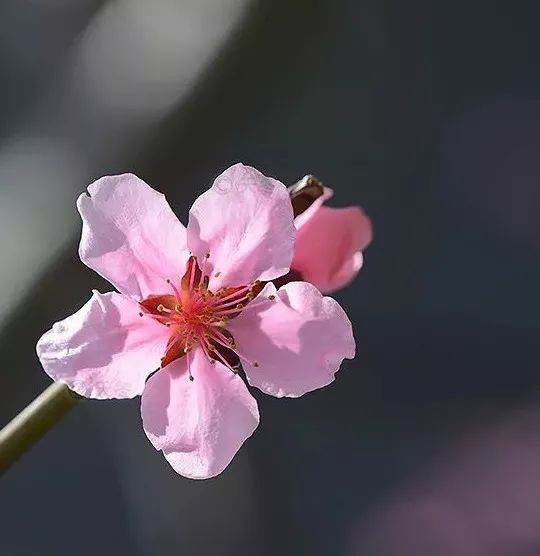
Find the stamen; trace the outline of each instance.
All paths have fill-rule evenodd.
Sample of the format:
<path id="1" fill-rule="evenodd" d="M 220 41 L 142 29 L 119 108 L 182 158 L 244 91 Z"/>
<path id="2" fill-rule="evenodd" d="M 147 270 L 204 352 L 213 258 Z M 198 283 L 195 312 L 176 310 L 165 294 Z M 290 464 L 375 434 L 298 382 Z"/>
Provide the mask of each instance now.
<path id="1" fill-rule="evenodd" d="M 190 354 L 191 348 L 189 348 L 189 350 L 187 345 L 184 349 L 184 351 L 186 355 L 186 360 L 189 377 L 189 380 L 193 382 L 194 378 L 191 372 L 190 363 L 191 363 L 190 358 Z"/>
<path id="2" fill-rule="evenodd" d="M 164 315 L 159 315 L 151 314 L 153 315 L 148 315 L 150 316 L 155 320 L 166 326 L 170 326 L 172 323 L 169 317 L 163 316 Z"/>
<path id="3" fill-rule="evenodd" d="M 222 318 L 229 315 L 235 315 L 241 311 L 241 308 L 233 307 L 235 308 L 230 308 L 223 311 L 221 311 L 214 313 L 214 316 L 220 319 L 224 319 Z"/>
<path id="4" fill-rule="evenodd" d="M 157 311 L 163 313 L 174 314 L 172 313 L 176 312 L 166 307 L 162 304 L 159 304 L 157 307 Z"/>
<path id="5" fill-rule="evenodd" d="M 216 304 L 221 304 L 230 299 L 238 296 L 241 294 L 243 295 L 252 288 L 251 284 L 250 286 L 246 286 L 242 288 L 223 297 L 216 295 Z"/>
<path id="6" fill-rule="evenodd" d="M 196 346 L 202 349 L 210 364 L 215 365 L 216 361 L 223 363 L 233 374 L 238 372 L 234 365 L 239 366 L 235 361 L 242 361 L 254 367 L 258 367 L 258 362 L 251 361 L 238 351 L 233 337 L 225 331 L 230 318 L 235 317 L 254 299 L 264 301 L 258 297 L 261 290 L 261 284 L 258 280 L 247 286 L 223 287 L 213 292 L 208 289 L 210 277 L 206 270 L 210 270 L 207 262 L 211 253 L 207 253 L 199 259 L 191 254 L 186 270 L 177 286 L 169 279 L 165 280 L 175 295 L 153 296 L 141 303 L 140 317 L 147 315 L 163 325 L 171 328 L 171 333 L 162 365 L 167 364 L 180 357 L 185 357 L 190 381 L 194 379 L 191 372 L 192 350 Z M 237 356 L 231 362 L 228 354 Z M 215 277 L 220 276 L 222 272 L 215 272 Z"/>
<path id="7" fill-rule="evenodd" d="M 239 290 L 221 298 L 216 295 L 216 300 L 213 305 L 218 312 L 224 309 L 228 309 L 232 305 L 242 303 L 245 305 L 251 302 L 259 292 L 256 294 L 254 290 L 258 287 L 257 281 L 251 285 L 240 289 Z"/>
<path id="8" fill-rule="evenodd" d="M 213 329 L 209 331 L 211 336 L 215 341 L 234 352 L 239 358 L 254 367 L 259 367 L 259 363 L 255 361 L 250 360 L 239 352 L 235 344 L 231 345 L 229 342 L 229 338 L 224 335 L 220 332 Z M 219 354 L 219 351 L 216 350 L 215 353 Z"/>
<path id="9" fill-rule="evenodd" d="M 173 291 L 175 295 L 176 301 L 179 303 L 181 303 L 181 299 L 179 290 L 177 288 L 170 279 L 168 279 L 165 281 L 169 284 Z"/>
<path id="10" fill-rule="evenodd" d="M 234 305 L 240 309 L 242 308 L 253 299 L 253 295 L 249 292 L 241 298 L 237 299 L 231 300 L 226 303 L 219 302 L 214 304 L 216 312 L 219 312 L 225 309 L 229 309 Z M 238 305 L 242 305 L 239 308 Z"/>
<path id="11" fill-rule="evenodd" d="M 215 352 L 214 352 L 225 366 L 234 374 L 238 374 L 238 371 L 228 363 L 226 359 L 222 356 L 220 352 L 216 350 Z"/>
<path id="12" fill-rule="evenodd" d="M 197 265 L 197 260 L 195 256 L 192 262 L 191 263 L 190 274 L 189 291 L 193 291 L 195 275 L 195 269 Z"/>
<path id="13" fill-rule="evenodd" d="M 235 374 L 237 374 L 237 372 L 227 361 L 221 354 L 213 345 L 209 343 L 208 337 L 204 336 L 205 337 L 201 338 L 200 344 L 202 348 L 210 362 L 210 364 L 215 364 L 215 356 L 217 356 L 224 365 Z M 211 351 L 212 355 L 209 355 Z"/>
<path id="14" fill-rule="evenodd" d="M 207 348 L 207 344 L 206 341 L 202 341 L 200 344 L 202 349 L 205 354 L 211 365 L 215 365 L 215 359 L 212 358 Z"/>
<path id="15" fill-rule="evenodd" d="M 192 292 L 191 301 L 191 306 L 190 311 L 195 313 L 202 309 L 204 306 L 204 299 L 202 293 L 198 290 L 197 286 Z"/>

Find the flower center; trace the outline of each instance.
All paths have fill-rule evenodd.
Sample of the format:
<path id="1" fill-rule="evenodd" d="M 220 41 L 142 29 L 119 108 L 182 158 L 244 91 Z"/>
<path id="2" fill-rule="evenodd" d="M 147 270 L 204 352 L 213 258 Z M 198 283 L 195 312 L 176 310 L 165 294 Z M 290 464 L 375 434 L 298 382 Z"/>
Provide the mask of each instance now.
<path id="1" fill-rule="evenodd" d="M 192 349 L 198 344 L 212 364 L 219 360 L 233 372 L 238 372 L 241 360 L 257 367 L 258 363 L 246 359 L 238 350 L 233 337 L 227 329 L 227 322 L 239 315 L 243 309 L 262 289 L 264 285 L 259 280 L 247 286 L 231 287 L 223 287 L 214 292 L 208 289 L 209 277 L 204 271 L 208 253 L 200 266 L 195 256 L 189 258 L 186 271 L 178 287 L 168 279 L 167 282 L 172 292 L 168 294 L 151 296 L 140 302 L 141 309 L 140 316 L 149 316 L 170 329 L 170 335 L 165 354 L 161 360 L 161 368 L 183 356 L 187 357 L 190 380 L 194 380 L 189 365 L 190 360 L 189 355 Z"/>

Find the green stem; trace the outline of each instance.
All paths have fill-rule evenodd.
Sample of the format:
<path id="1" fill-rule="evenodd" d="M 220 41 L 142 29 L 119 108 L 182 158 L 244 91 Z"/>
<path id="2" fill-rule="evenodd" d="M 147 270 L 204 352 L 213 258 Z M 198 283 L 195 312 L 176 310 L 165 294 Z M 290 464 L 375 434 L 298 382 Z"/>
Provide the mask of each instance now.
<path id="1" fill-rule="evenodd" d="M 0 431 L 0 474 L 4 472 L 25 452 L 34 444 L 66 414 L 78 401 L 80 397 L 71 391 L 62 383 L 53 383 L 36 398 Z"/>

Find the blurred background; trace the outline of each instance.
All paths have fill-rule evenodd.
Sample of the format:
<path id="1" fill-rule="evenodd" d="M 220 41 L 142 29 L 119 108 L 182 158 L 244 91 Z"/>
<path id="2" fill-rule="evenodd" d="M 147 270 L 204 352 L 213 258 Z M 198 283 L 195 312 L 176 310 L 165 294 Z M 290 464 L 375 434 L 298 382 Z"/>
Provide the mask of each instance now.
<path id="1" fill-rule="evenodd" d="M 226 166 L 241 160 L 288 184 L 312 172 L 336 190 L 333 206 L 362 205 L 374 221 L 375 237 L 358 280 L 336 296 L 352 317 L 358 344 L 358 358 L 344 365 L 333 386 L 294 400 L 276 400 L 255 391 L 263 418 L 259 428 L 221 477 L 199 483 L 180 478 L 149 444 L 140 426 L 139 401 L 83 402 L 0 480 L 0 555 L 5 556 L 182 555 L 529 556 L 540 555 L 540 376 L 538 358 L 540 258 L 540 41 L 537 2 L 353 0 L 2 0 L 0 9 L 0 420 L 5 423 L 50 383 L 33 352 L 36 340 L 54 321 L 64 318 L 86 301 L 93 286 L 105 292 L 109 287 L 77 259 L 80 223 L 74 200 L 89 182 L 105 174 L 133 171 L 165 194 L 184 223 L 192 201 Z"/>

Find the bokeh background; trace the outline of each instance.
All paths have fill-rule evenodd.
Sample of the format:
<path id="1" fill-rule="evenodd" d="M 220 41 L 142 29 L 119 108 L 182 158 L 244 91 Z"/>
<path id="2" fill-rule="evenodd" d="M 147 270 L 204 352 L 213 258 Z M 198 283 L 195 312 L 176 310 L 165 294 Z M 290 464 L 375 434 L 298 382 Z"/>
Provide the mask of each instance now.
<path id="1" fill-rule="evenodd" d="M 74 202 L 86 185 L 101 175 L 132 171 L 163 192 L 184 222 L 192 200 L 228 165 L 241 160 L 289 184 L 311 171 L 335 189 L 334 206 L 361 204 L 372 218 L 376 234 L 359 279 L 336 296 L 353 318 L 359 357 L 344 365 L 333 386 L 295 400 L 276 400 L 258 393 L 262 424 L 223 475 L 196 483 L 177 476 L 147 441 L 140 426 L 139 401 L 84 402 L 0 480 L 0 555 L 5 556 L 181 555 L 528 556 L 540 555 L 540 371 L 538 363 L 540 256 L 540 10 L 537 2 L 387 0 L 1 0 L 0 17 L 0 419 L 5 423 L 49 383 L 34 354 L 35 341 L 51 324 L 76 310 L 94 287 L 106 291 L 107 286 L 76 258 L 80 224 Z"/>

